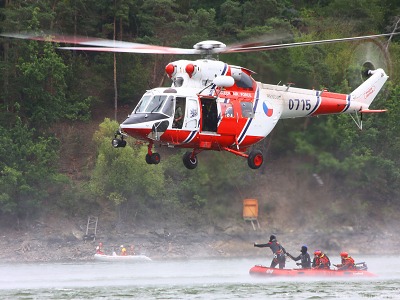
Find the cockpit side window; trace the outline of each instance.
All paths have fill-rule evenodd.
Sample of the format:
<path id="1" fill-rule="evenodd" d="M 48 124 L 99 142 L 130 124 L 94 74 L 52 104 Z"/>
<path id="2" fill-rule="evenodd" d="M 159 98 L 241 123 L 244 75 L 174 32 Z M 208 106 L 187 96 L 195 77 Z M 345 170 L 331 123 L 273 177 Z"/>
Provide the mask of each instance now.
<path id="1" fill-rule="evenodd" d="M 171 117 L 173 115 L 174 109 L 174 98 L 173 96 L 169 96 L 163 108 L 162 107 L 162 112 L 168 116 Z"/>
<path id="2" fill-rule="evenodd" d="M 166 95 L 155 95 L 151 100 L 145 111 L 150 113 L 159 112 L 161 109 L 167 97 Z"/>
<path id="3" fill-rule="evenodd" d="M 149 102 L 151 98 L 151 95 L 144 95 L 139 102 L 139 103 L 135 110 L 135 113 L 138 113 L 145 112 L 145 109 Z"/>

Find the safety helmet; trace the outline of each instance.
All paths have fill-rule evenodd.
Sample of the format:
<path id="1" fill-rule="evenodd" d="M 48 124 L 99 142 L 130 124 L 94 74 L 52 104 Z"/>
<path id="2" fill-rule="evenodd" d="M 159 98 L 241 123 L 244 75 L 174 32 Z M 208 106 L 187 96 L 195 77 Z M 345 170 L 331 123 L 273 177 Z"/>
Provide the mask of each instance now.
<path id="1" fill-rule="evenodd" d="M 270 242 L 275 241 L 276 241 L 276 236 L 274 235 L 270 235 L 270 239 L 269 240 Z"/>
<path id="2" fill-rule="evenodd" d="M 120 248 L 123 248 L 125 246 L 121 245 Z"/>
<path id="3" fill-rule="evenodd" d="M 348 253 L 344 251 L 340 253 L 340 256 L 344 258 L 347 258 L 348 257 Z"/>
<path id="4" fill-rule="evenodd" d="M 322 253 L 322 251 L 320 250 L 315 250 L 314 253 L 315 256 L 320 256 Z"/>
<path id="5" fill-rule="evenodd" d="M 307 248 L 308 250 L 307 246 L 304 245 L 302 246 L 300 251 L 304 253 L 307 252 Z"/>

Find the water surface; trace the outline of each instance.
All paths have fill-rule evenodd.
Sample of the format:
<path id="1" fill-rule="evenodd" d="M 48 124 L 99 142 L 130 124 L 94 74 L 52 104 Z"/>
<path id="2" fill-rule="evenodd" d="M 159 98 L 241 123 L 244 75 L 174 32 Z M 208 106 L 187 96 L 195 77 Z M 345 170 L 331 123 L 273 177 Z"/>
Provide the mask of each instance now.
<path id="1" fill-rule="evenodd" d="M 400 258 L 393 257 L 356 256 L 357 262 L 366 261 L 371 272 L 375 273 L 378 277 L 370 278 L 263 278 L 249 276 L 248 270 L 256 264 L 269 264 L 269 258 L 228 259 L 174 260 L 128 263 L 88 262 L 60 263 L 0 264 L 0 299 L 258 299 L 400 299 Z M 339 258 L 331 257 L 332 263 L 339 263 Z M 295 264 L 289 260 L 287 267 L 294 268 Z"/>

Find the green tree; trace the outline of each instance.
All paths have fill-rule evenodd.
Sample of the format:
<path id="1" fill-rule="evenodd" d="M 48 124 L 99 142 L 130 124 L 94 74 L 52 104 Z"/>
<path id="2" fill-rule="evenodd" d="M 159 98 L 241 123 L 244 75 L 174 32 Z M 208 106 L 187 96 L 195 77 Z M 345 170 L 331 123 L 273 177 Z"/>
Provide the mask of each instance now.
<path id="1" fill-rule="evenodd" d="M 20 93 L 19 100 L 21 104 L 21 110 L 25 116 L 29 119 L 33 126 L 47 126 L 60 119 L 63 115 L 64 109 L 66 85 L 65 78 L 66 67 L 60 57 L 55 53 L 53 44 L 47 43 L 43 43 L 43 54 L 39 54 L 38 42 L 28 42 L 27 50 L 29 54 L 28 59 L 21 59 L 17 66 L 19 73 L 19 85 L 23 87 Z"/>
<path id="2" fill-rule="evenodd" d="M 260 0 L 250 1 L 248 0 L 243 2 L 243 20 L 245 27 L 261 26 L 265 25 L 267 20 L 270 18 L 279 18 L 284 10 L 284 4 L 282 1 L 270 0 L 265 1 Z"/>
<path id="3" fill-rule="evenodd" d="M 243 27 L 242 18 L 242 9 L 239 1 L 235 0 L 226 0 L 221 6 L 221 10 L 220 14 L 221 16 L 221 20 L 219 26 L 222 26 L 221 31 L 225 34 L 236 34 Z"/>
<path id="4" fill-rule="evenodd" d="M 156 202 L 163 199 L 163 188 L 165 180 L 162 166 L 151 165 L 147 165 L 144 158 L 147 152 L 147 147 L 132 147 L 128 145 L 124 148 L 114 149 L 110 143 L 110 138 L 118 127 L 117 122 L 105 119 L 98 130 L 95 134 L 94 139 L 97 145 L 98 149 L 97 157 L 91 180 L 92 193 L 104 200 L 108 200 L 117 206 L 127 202 L 132 202 L 138 205 L 144 205 L 146 200 Z"/>
<path id="5" fill-rule="evenodd" d="M 0 127 L 0 138 L 3 146 L 0 150 L 0 210 L 2 214 L 14 215 L 22 218 L 35 214 L 40 205 L 46 201 L 50 204 L 52 201 L 50 196 L 59 191 L 58 187 L 63 187 L 57 184 L 65 183 L 65 178 L 59 174 L 57 169 L 58 151 L 58 144 L 55 138 L 49 137 L 36 136 L 35 130 L 30 129 L 18 119 L 16 124 L 10 128 Z"/>

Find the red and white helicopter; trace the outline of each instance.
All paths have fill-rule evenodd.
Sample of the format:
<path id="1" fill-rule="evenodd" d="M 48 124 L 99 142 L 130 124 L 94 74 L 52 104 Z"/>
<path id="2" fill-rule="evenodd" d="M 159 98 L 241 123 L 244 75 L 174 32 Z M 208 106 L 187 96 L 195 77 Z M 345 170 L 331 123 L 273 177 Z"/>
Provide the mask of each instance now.
<path id="1" fill-rule="evenodd" d="M 280 119 L 315 116 L 331 114 L 350 113 L 362 114 L 383 112 L 386 110 L 370 110 L 369 107 L 388 78 L 383 69 L 370 69 L 364 71 L 368 78 L 350 94 L 342 94 L 325 91 L 296 88 L 289 85 L 275 85 L 258 82 L 253 79 L 251 70 L 243 67 L 231 65 L 212 58 L 211 54 L 260 51 L 337 42 L 373 39 L 392 34 L 384 34 L 327 40 L 269 45 L 260 45 L 256 44 L 229 46 L 217 41 L 204 41 L 196 44 L 193 49 L 175 48 L 101 39 L 53 35 L 49 36 L 26 34 L 2 34 L 9 37 L 74 44 L 78 46 L 60 48 L 69 50 L 161 54 L 197 54 L 204 55 L 203 59 L 193 60 L 180 60 L 169 63 L 165 68 L 165 72 L 172 81 L 171 87 L 158 87 L 147 91 L 132 112 L 120 126 L 112 142 L 113 147 L 126 147 L 125 137 L 130 136 L 148 142 L 148 152 L 145 159 L 148 164 L 158 164 L 161 156 L 152 150 L 155 143 L 172 147 L 193 149 L 183 154 L 183 163 L 189 169 L 195 169 L 198 163 L 197 155 L 204 150 L 226 151 L 247 158 L 249 167 L 257 170 L 262 164 L 264 159 L 261 150 L 253 150 L 247 153 L 248 148 L 266 137 L 273 129 Z M 370 62 L 366 65 L 374 68 Z"/>

